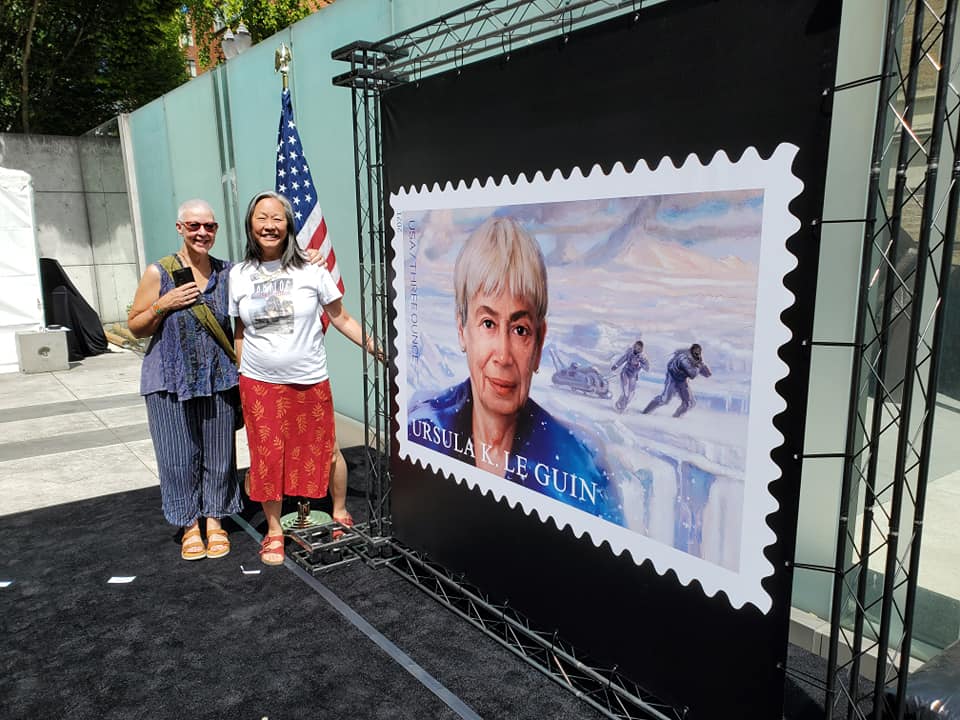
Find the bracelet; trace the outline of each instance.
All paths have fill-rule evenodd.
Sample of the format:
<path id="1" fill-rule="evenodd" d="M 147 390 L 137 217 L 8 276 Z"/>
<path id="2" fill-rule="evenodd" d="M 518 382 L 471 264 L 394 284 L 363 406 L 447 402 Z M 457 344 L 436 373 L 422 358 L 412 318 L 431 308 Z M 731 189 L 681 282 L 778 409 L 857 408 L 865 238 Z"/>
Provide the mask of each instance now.
<path id="1" fill-rule="evenodd" d="M 160 316 L 164 315 L 166 311 L 160 307 L 158 300 L 151 305 L 151 309 L 152 309 L 155 315 Z"/>

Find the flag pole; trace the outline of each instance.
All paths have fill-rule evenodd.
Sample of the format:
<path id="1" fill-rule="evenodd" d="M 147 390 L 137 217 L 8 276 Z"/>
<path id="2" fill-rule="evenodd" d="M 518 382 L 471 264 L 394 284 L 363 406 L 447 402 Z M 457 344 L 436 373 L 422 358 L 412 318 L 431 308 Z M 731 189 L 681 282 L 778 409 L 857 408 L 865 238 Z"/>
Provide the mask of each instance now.
<path id="1" fill-rule="evenodd" d="M 281 73 L 282 77 L 282 84 L 283 90 L 288 90 L 288 79 L 289 65 L 292 59 L 292 54 L 289 48 L 282 42 L 275 53 L 275 72 Z"/>
<path id="2" fill-rule="evenodd" d="M 298 509 L 296 513 L 291 513 L 281 518 L 281 525 L 286 529 L 302 529 L 322 524 L 328 522 L 326 516 L 322 513 L 311 511 L 309 498 L 303 497 L 297 501 Z M 275 53 L 275 72 L 281 73 L 282 79 L 282 88 L 285 93 L 288 89 L 288 80 L 289 66 L 292 59 L 291 50 L 282 42 Z"/>

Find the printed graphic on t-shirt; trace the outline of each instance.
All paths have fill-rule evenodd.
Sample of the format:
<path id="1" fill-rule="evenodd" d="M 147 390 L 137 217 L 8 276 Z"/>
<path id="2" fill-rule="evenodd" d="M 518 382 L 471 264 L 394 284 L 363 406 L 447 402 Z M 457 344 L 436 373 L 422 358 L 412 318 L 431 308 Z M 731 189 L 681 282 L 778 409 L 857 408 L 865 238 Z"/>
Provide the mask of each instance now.
<path id="1" fill-rule="evenodd" d="M 292 334 L 294 329 L 293 280 L 289 276 L 267 277 L 260 275 L 254 275 L 253 280 L 254 289 L 251 296 L 250 315 L 254 327 L 258 330 L 270 328 L 271 332 L 279 334 Z"/>

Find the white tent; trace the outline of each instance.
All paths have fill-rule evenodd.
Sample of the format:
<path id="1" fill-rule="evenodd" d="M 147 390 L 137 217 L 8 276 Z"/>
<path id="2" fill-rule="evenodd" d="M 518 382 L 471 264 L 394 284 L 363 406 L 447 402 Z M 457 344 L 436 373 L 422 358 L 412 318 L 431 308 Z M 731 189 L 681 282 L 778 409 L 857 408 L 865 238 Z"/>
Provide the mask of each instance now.
<path id="1" fill-rule="evenodd" d="M 15 332 L 26 330 L 34 331 L 43 326 L 44 319 L 38 261 L 38 252 L 34 222 L 34 196 L 31 176 L 23 171 L 0 168 L 0 373 L 19 371 Z"/>

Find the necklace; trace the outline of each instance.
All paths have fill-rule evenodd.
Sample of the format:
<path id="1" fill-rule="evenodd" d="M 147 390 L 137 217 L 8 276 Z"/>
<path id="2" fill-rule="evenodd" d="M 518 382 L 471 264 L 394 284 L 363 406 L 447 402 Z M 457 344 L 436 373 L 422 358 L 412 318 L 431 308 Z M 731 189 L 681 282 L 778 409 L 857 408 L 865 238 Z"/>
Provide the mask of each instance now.
<path id="1" fill-rule="evenodd" d="M 266 261 L 269 262 L 277 262 L 278 264 L 277 268 L 273 270 L 267 269 L 262 261 L 258 266 L 256 270 L 256 279 L 270 280 L 278 276 L 285 271 L 279 260 L 275 261 Z"/>

